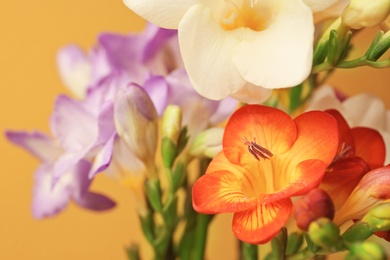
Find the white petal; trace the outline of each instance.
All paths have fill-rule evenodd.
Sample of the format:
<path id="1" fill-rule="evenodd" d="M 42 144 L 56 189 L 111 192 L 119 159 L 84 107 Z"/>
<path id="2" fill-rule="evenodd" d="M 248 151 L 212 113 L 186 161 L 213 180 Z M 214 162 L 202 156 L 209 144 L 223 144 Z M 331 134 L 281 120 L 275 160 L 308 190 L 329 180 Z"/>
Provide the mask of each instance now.
<path id="1" fill-rule="evenodd" d="M 264 101 L 270 97 L 272 93 L 272 89 L 265 89 L 265 88 L 253 85 L 254 84 L 247 83 L 245 86 L 238 91 L 232 94 L 231 97 L 232 97 L 244 103 L 253 104 L 258 104 Z"/>
<path id="2" fill-rule="evenodd" d="M 155 24 L 161 27 L 172 29 L 177 29 L 179 23 L 183 16 L 190 7 L 198 3 L 202 0 L 123 0 L 124 4 L 133 11 L 142 17 L 150 22 Z"/>
<path id="3" fill-rule="evenodd" d="M 328 8 L 339 1 L 341 0 L 303 0 L 303 2 L 311 8 L 313 12 L 317 12 L 322 11 Z"/>
<path id="4" fill-rule="evenodd" d="M 293 86 L 302 82 L 310 74 L 312 62 L 314 25 L 311 10 L 299 0 L 290 0 L 288 1 L 282 1 L 276 14 L 268 28 L 262 31 L 257 32 L 246 29 L 247 33 L 245 38 L 237 48 L 233 59 L 234 63 L 244 79 L 255 85 L 262 86 L 266 88 L 280 88 Z"/>
<path id="5" fill-rule="evenodd" d="M 332 88 L 328 86 L 324 86 L 315 91 L 310 103 L 306 110 L 308 111 L 315 110 L 320 110 L 335 109 L 337 110 L 344 115 L 347 114 L 342 104 L 337 98 L 335 92 Z"/>
<path id="6" fill-rule="evenodd" d="M 223 98 L 240 89 L 246 83 L 240 75 L 232 62 L 232 53 L 234 49 L 240 41 L 240 38 L 237 31 L 223 31 L 212 17 L 211 9 L 198 5 L 191 8 L 182 19 L 179 28 L 179 41 L 185 66 L 192 82 L 199 94 L 210 99 L 218 100 Z"/>
<path id="7" fill-rule="evenodd" d="M 350 127 L 355 126 L 363 126 L 373 128 L 379 130 L 384 130 L 386 121 L 386 112 L 384 104 L 382 100 L 372 95 L 363 93 L 349 98 L 344 101 L 343 104 L 349 116 L 353 123 L 354 124 Z"/>

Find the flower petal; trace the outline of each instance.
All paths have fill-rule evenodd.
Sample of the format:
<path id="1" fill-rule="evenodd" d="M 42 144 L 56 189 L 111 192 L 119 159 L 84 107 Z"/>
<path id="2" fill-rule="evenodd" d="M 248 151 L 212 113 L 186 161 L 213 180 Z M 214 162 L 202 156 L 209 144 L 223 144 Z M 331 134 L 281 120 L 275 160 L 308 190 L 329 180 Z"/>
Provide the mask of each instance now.
<path id="1" fill-rule="evenodd" d="M 183 18 L 179 27 L 179 41 L 183 60 L 192 83 L 199 94 L 209 99 L 218 100 L 226 97 L 242 88 L 246 83 L 232 63 L 232 53 L 239 42 L 240 42 L 239 31 L 224 31 L 220 26 L 213 18 L 210 9 L 202 5 L 196 5 L 189 10 Z"/>
<path id="2" fill-rule="evenodd" d="M 89 174 L 89 178 L 93 178 L 96 174 L 105 170 L 110 165 L 112 158 L 114 147 L 114 143 L 117 136 L 116 134 L 112 134 L 114 135 L 108 140 L 104 146 L 95 157 L 92 167 Z"/>
<path id="3" fill-rule="evenodd" d="M 253 200 L 243 190 L 243 182 L 234 174 L 230 172 L 221 170 L 221 171 L 214 172 L 204 175 L 197 180 L 194 185 L 192 190 L 193 204 L 194 209 L 199 212 L 205 214 L 213 214 L 225 212 L 233 212 L 245 210 L 255 205 Z"/>
<path id="4" fill-rule="evenodd" d="M 258 104 L 267 99 L 271 96 L 272 92 L 272 90 L 253 85 L 254 84 L 248 83 L 236 92 L 230 95 L 232 97 L 244 103 L 251 104 Z"/>
<path id="5" fill-rule="evenodd" d="M 59 50 L 57 54 L 57 64 L 59 72 L 61 78 L 65 84 L 77 97 L 82 98 L 85 96 L 87 88 L 91 80 L 91 74 L 92 72 L 91 63 L 88 56 L 86 54 L 79 46 L 73 45 L 69 45 Z"/>
<path id="6" fill-rule="evenodd" d="M 234 49 L 233 61 L 241 76 L 246 80 L 252 84 L 266 88 L 278 88 L 294 86 L 302 82 L 309 74 L 311 70 L 313 47 L 314 24 L 311 10 L 300 0 L 290 0 L 288 1 L 280 1 L 277 10 L 268 27 L 262 31 L 245 31 L 245 37 L 241 43 Z"/>
<path id="7" fill-rule="evenodd" d="M 123 0 L 126 6 L 139 15 L 150 22 L 156 24 L 161 27 L 172 29 L 177 29 L 179 23 L 183 16 L 190 7 L 200 2 L 200 0 L 188 0 L 184 1 L 180 0 Z"/>
<path id="8" fill-rule="evenodd" d="M 75 200 L 79 206 L 92 210 L 97 211 L 101 211 L 108 210 L 114 207 L 116 204 L 115 202 L 106 196 L 98 193 L 92 192 L 86 192 L 84 195 L 79 198 L 75 198 Z"/>
<path id="9" fill-rule="evenodd" d="M 369 165 L 362 159 L 358 157 L 350 157 L 337 161 L 332 167 L 332 169 L 326 172 L 322 181 L 320 187 L 328 193 L 331 197 L 335 205 L 335 208 L 339 210 L 351 193 L 365 174 L 370 171 Z"/>
<path id="10" fill-rule="evenodd" d="M 290 199 L 284 199 L 286 200 L 281 200 L 270 203 L 259 204 L 252 209 L 234 213 L 232 229 L 237 238 L 248 243 L 255 244 L 261 244 L 270 241 L 280 230 L 284 226 L 291 214 L 292 210 L 292 203 Z"/>
<path id="11" fill-rule="evenodd" d="M 305 4 L 309 6 L 312 10 L 313 12 L 317 12 L 322 11 L 328 8 L 340 0 L 303 0 Z"/>
<path id="12" fill-rule="evenodd" d="M 374 169 L 383 166 L 385 161 L 386 149 L 383 138 L 380 133 L 373 129 L 368 128 L 364 127 L 356 127 L 351 130 L 353 137 L 355 141 L 355 155 L 360 157 L 366 161 L 370 165 L 371 169 Z"/>
<path id="13" fill-rule="evenodd" d="M 390 165 L 385 167 L 379 168 L 371 171 L 364 176 L 340 209 L 336 211 L 335 222 L 338 225 L 343 223 L 346 221 L 356 219 L 361 219 L 368 211 L 371 208 L 378 203 L 382 201 L 390 198 Z"/>
<path id="14" fill-rule="evenodd" d="M 169 92 L 169 89 L 168 84 L 164 77 L 160 76 L 153 76 L 144 82 L 143 87 L 153 102 L 159 116 L 161 116 L 163 113 L 167 105 L 167 101 Z"/>
<path id="15" fill-rule="evenodd" d="M 297 126 L 298 138 L 289 152 L 289 154 L 292 158 L 290 164 L 292 165 L 296 165 L 301 161 L 311 159 L 315 159 L 323 161 L 325 165 L 329 165 L 332 162 L 337 150 L 338 144 L 338 132 L 337 123 L 335 119 L 327 113 L 319 111 L 311 111 L 302 114 L 295 118 L 294 120 Z"/>
<path id="16" fill-rule="evenodd" d="M 98 133 L 97 123 L 95 118 L 90 113 L 84 109 L 80 103 L 65 96 L 59 96 L 56 101 L 51 120 L 51 127 L 54 134 L 59 140 L 65 149 L 69 151 L 76 151 L 90 147 L 96 140 Z"/>
<path id="17" fill-rule="evenodd" d="M 296 127 L 289 115 L 279 110 L 269 107 L 257 105 L 246 105 L 237 110 L 230 118 L 226 126 L 223 141 L 223 150 L 229 161 L 235 164 L 244 164 L 252 162 L 254 158 L 252 154 L 248 150 L 248 146 L 245 141 L 253 142 L 275 154 L 281 154 L 290 149 L 296 139 L 297 133 Z"/>
<path id="18" fill-rule="evenodd" d="M 339 142 L 338 149 L 336 155 L 337 156 L 341 155 L 340 156 L 344 157 L 348 155 L 353 155 L 355 152 L 355 141 L 350 128 L 347 122 L 344 118 L 339 111 L 332 109 L 328 110 L 326 110 L 327 113 L 331 115 L 336 119 L 338 126 L 338 134 Z"/>
<path id="19" fill-rule="evenodd" d="M 8 140 L 20 146 L 28 151 L 42 161 L 54 161 L 57 157 L 61 155 L 62 151 L 58 144 L 46 135 L 36 131 L 31 133 L 26 132 L 8 131 L 5 134 Z"/>

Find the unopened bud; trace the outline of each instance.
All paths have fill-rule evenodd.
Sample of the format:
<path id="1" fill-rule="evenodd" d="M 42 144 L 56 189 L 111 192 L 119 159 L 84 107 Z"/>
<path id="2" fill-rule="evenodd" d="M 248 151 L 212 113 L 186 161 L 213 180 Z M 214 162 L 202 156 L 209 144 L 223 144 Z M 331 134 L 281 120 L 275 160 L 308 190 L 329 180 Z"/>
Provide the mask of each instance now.
<path id="1" fill-rule="evenodd" d="M 190 147 L 190 154 L 194 156 L 200 157 L 204 157 L 213 158 L 218 153 L 222 150 L 222 141 L 224 130 L 223 128 L 211 128 L 204 131 L 198 135 L 192 143 Z"/>
<path id="2" fill-rule="evenodd" d="M 390 0 L 351 0 L 349 5 L 345 9 L 342 15 L 342 19 L 343 23 L 350 27 L 354 29 L 360 29 L 364 27 L 369 27 L 377 25 L 383 21 L 390 13 Z"/>
<path id="3" fill-rule="evenodd" d="M 171 140 L 174 144 L 177 144 L 178 138 L 180 134 L 181 130 L 182 113 L 180 107 L 176 105 L 169 105 L 165 110 L 162 119 L 162 134 L 163 138 L 166 137 Z"/>
<path id="4" fill-rule="evenodd" d="M 119 136 L 130 150 L 132 152 L 149 167 L 153 163 L 157 144 L 158 122 L 157 113 L 152 101 L 143 88 L 135 84 L 130 84 L 127 88 L 119 90 L 116 96 L 114 107 L 115 127 Z"/>
<path id="5" fill-rule="evenodd" d="M 324 217 L 332 220 L 335 212 L 334 205 L 330 197 L 324 190 L 320 189 L 314 189 L 304 196 L 298 199 L 294 203 L 294 211 L 293 215 L 296 220 L 297 225 L 301 230 L 307 231 L 309 227 L 310 223 L 320 218 Z"/>
<path id="6" fill-rule="evenodd" d="M 326 218 L 321 218 L 316 221 L 311 223 L 309 227 L 308 233 L 312 241 L 316 244 L 322 247 L 330 250 L 335 252 L 339 248 L 342 243 L 339 233 L 340 231 L 338 227 L 332 222 Z"/>
<path id="7" fill-rule="evenodd" d="M 349 260 L 356 259 L 375 259 L 377 260 L 386 259 L 386 257 L 383 249 L 377 244 L 373 242 L 366 241 L 361 243 L 352 244 L 349 249 L 349 253 L 346 257 L 345 259 Z"/>
<path id="8" fill-rule="evenodd" d="M 390 229 L 390 203 L 385 203 L 376 206 L 369 211 L 362 219 L 361 221 L 367 223 L 371 227 L 374 232 L 377 231 L 385 231 Z"/>

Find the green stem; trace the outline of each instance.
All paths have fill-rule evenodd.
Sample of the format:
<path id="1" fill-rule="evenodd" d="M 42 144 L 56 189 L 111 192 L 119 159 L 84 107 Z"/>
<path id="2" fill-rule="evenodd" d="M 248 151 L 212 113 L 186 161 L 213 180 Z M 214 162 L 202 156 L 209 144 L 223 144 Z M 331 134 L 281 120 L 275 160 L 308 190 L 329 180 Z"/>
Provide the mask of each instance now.
<path id="1" fill-rule="evenodd" d="M 204 258 L 205 246 L 206 248 L 207 233 L 208 225 L 210 221 L 211 217 L 210 215 L 198 214 L 197 217 L 195 235 L 194 255 L 193 259 L 196 260 L 203 260 Z"/>
<path id="2" fill-rule="evenodd" d="M 374 68 L 389 68 L 390 66 L 390 59 L 385 60 L 381 61 L 371 61 L 367 60 L 365 56 L 354 60 L 341 62 L 335 66 L 328 62 L 325 62 L 318 65 L 314 66 L 312 70 L 312 74 L 315 74 L 321 72 L 330 70 L 336 68 L 344 68 L 342 69 L 354 68 L 364 66 L 368 66 Z"/>
<path id="3" fill-rule="evenodd" d="M 242 242 L 241 245 L 242 259 L 245 260 L 257 260 L 258 258 L 258 247 L 257 245 L 253 245 L 248 243 Z"/>

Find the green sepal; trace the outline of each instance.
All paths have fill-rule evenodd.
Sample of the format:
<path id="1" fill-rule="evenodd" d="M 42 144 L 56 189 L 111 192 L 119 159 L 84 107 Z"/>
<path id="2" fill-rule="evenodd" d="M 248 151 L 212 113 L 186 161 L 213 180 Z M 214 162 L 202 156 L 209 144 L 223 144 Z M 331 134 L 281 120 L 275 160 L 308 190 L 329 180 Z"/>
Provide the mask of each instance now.
<path id="1" fill-rule="evenodd" d="M 176 155 L 179 155 L 185 147 L 186 146 L 189 139 L 188 132 L 188 130 L 186 126 L 184 127 L 183 127 L 180 133 L 178 140 L 176 151 Z"/>
<path id="2" fill-rule="evenodd" d="M 370 60 L 369 58 L 372 53 L 373 49 L 375 48 L 382 38 L 384 34 L 384 32 L 382 31 L 378 31 L 375 37 L 367 51 L 366 50 L 365 56 L 366 56 L 368 60 Z M 372 61 L 374 61 L 373 59 Z"/>
<path id="3" fill-rule="evenodd" d="M 178 162 L 180 163 L 177 163 L 173 172 L 173 179 L 174 191 L 176 191 L 183 185 L 186 178 L 186 165 L 182 162 Z"/>
<path id="4" fill-rule="evenodd" d="M 176 160 L 177 149 L 176 145 L 172 142 L 172 140 L 167 137 L 163 137 L 162 139 L 161 150 L 163 163 L 166 168 L 170 169 L 173 165 L 175 158 Z"/>
<path id="5" fill-rule="evenodd" d="M 145 215 L 140 215 L 140 217 L 141 227 L 144 234 L 149 243 L 152 244 L 154 241 L 155 234 L 154 233 L 154 223 L 152 214 L 149 210 Z"/>
<path id="6" fill-rule="evenodd" d="M 313 56 L 313 66 L 320 64 L 324 62 L 327 56 L 328 50 L 328 40 L 327 40 L 323 42 L 319 41 L 315 49 Z"/>
<path id="7" fill-rule="evenodd" d="M 341 48 L 339 48 L 338 59 L 337 57 L 337 62 L 341 61 L 345 58 L 348 53 L 348 52 L 350 49 L 350 44 L 349 46 L 352 36 L 352 32 L 350 31 L 348 31 L 344 36 L 343 40 L 341 44 Z"/>
<path id="8" fill-rule="evenodd" d="M 312 241 L 318 245 L 326 249 L 336 252 L 342 245 L 342 240 L 341 240 L 339 227 L 333 223 L 333 222 L 326 218 L 320 218 L 310 224 L 308 232 Z"/>
<path id="9" fill-rule="evenodd" d="M 128 259 L 131 260 L 139 260 L 141 259 L 139 253 L 139 246 L 137 244 L 133 244 L 125 248 L 127 255 Z"/>
<path id="10" fill-rule="evenodd" d="M 287 229 L 283 227 L 278 233 L 271 241 L 271 245 L 272 255 L 273 259 L 279 259 L 281 260 L 285 258 L 286 247 L 287 241 Z"/>
<path id="11" fill-rule="evenodd" d="M 286 254 L 289 255 L 296 253 L 301 247 L 303 243 L 303 235 L 302 233 L 294 232 L 288 236 L 286 251 Z"/>
<path id="12" fill-rule="evenodd" d="M 307 248 L 311 253 L 315 253 L 319 250 L 319 246 L 314 243 L 310 237 L 309 234 L 305 233 L 304 236 L 307 246 Z"/>
<path id="13" fill-rule="evenodd" d="M 257 260 L 258 258 L 258 246 L 256 245 L 243 242 L 241 243 L 241 247 L 242 259 L 245 260 Z"/>
<path id="14" fill-rule="evenodd" d="M 350 227 L 342 234 L 342 238 L 345 244 L 346 243 L 347 244 L 359 242 L 363 241 L 370 237 L 373 233 L 372 229 L 371 228 L 368 223 L 363 222 L 360 222 L 356 223 Z"/>
<path id="15" fill-rule="evenodd" d="M 336 30 L 332 30 L 331 32 L 330 30 L 330 35 L 328 45 L 328 52 L 327 54 L 328 62 L 333 65 L 336 65 L 338 61 L 340 50 L 339 52 L 340 46 L 340 41 Z"/>
<path id="16" fill-rule="evenodd" d="M 374 242 L 366 241 L 365 242 L 353 244 L 350 248 L 349 253 L 346 257 L 345 259 L 348 260 L 356 260 L 367 259 L 384 260 L 386 259 L 386 255 L 382 247 Z"/>
<path id="17" fill-rule="evenodd" d="M 154 179 L 152 180 L 147 180 L 145 183 L 145 188 L 147 197 L 150 204 L 155 211 L 160 212 L 162 209 L 162 204 L 161 199 L 162 195 L 161 190 L 160 183 L 158 179 Z"/>
<path id="18" fill-rule="evenodd" d="M 390 47 L 390 37 L 382 37 L 379 42 L 375 45 L 369 53 L 367 57 L 368 60 L 371 61 L 377 61 Z"/>
<path id="19" fill-rule="evenodd" d="M 165 225 L 170 227 L 173 226 L 176 221 L 177 217 L 177 199 L 176 197 L 172 197 L 172 199 L 168 200 L 164 206 L 163 211 L 165 223 Z"/>

